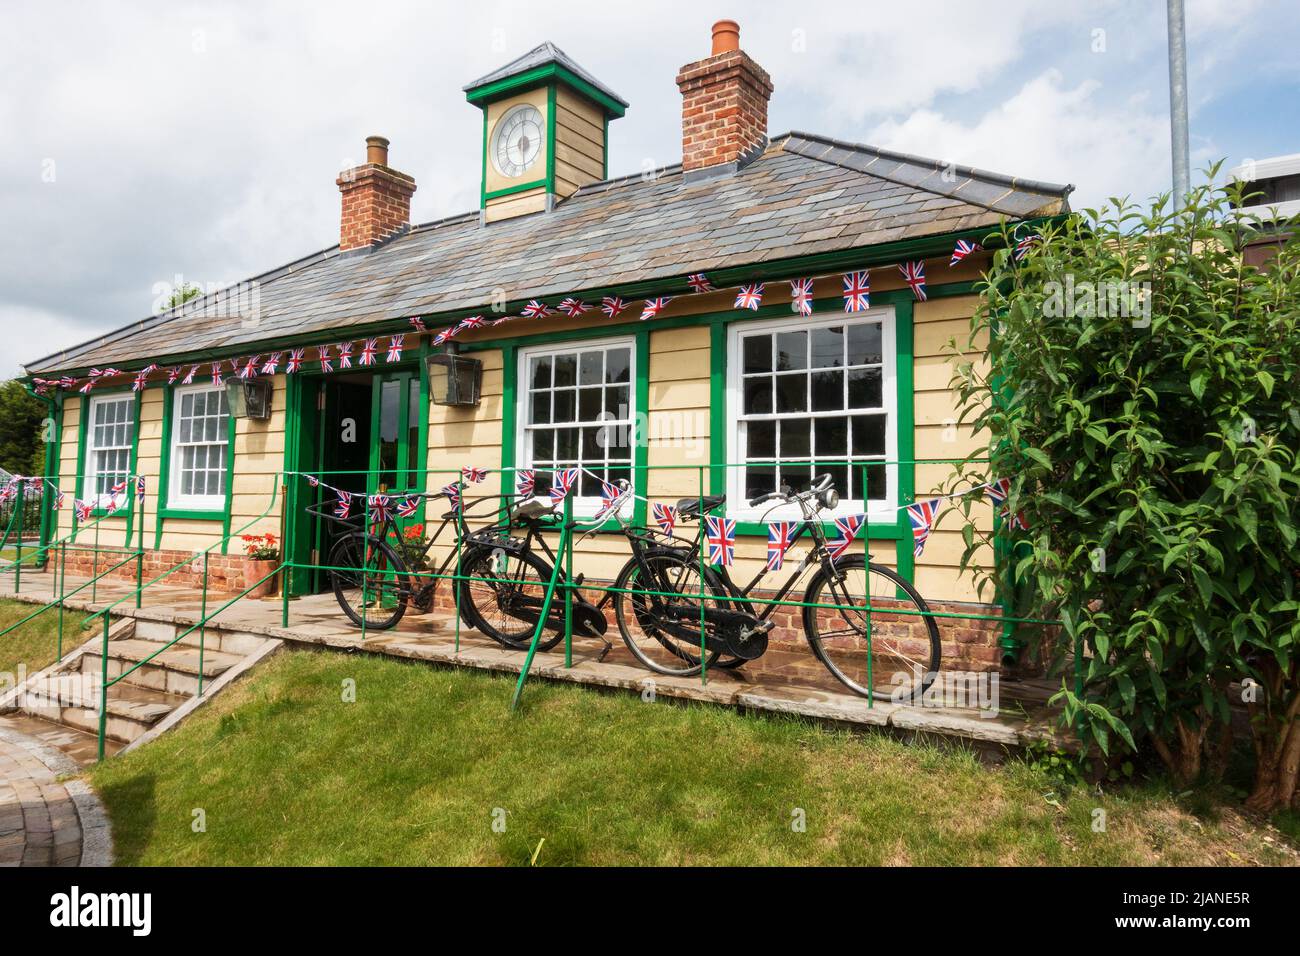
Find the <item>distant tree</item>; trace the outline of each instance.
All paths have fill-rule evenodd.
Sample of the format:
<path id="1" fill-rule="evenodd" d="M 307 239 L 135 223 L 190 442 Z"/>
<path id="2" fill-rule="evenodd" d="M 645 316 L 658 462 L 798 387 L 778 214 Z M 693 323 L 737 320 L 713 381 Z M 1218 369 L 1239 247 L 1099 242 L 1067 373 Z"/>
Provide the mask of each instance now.
<path id="1" fill-rule="evenodd" d="M 48 413 L 47 406 L 29 393 L 18 380 L 10 380 L 0 385 L 0 466 L 14 474 L 35 475 L 44 474 L 45 446 L 41 439 L 41 423 Z"/>
<path id="2" fill-rule="evenodd" d="M 172 309 L 202 294 L 201 287 L 191 283 L 182 283 L 179 287 L 175 289 L 167 301 L 163 311 Z"/>

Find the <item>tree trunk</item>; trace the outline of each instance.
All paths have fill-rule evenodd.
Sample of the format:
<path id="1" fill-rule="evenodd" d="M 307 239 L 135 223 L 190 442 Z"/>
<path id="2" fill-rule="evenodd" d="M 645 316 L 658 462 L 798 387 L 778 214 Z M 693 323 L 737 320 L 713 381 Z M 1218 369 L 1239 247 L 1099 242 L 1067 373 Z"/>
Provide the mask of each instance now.
<path id="1" fill-rule="evenodd" d="M 1244 803 L 1248 809 L 1264 814 L 1269 814 L 1286 807 L 1300 804 L 1300 737 L 1300 694 L 1296 694 L 1288 709 L 1277 740 L 1256 741 L 1257 764 L 1253 791 Z M 1271 729 L 1267 724 L 1255 734 L 1269 734 Z"/>
<path id="2" fill-rule="evenodd" d="M 1181 718 L 1176 718 L 1175 732 L 1173 741 L 1166 741 L 1158 737 L 1152 738 L 1155 749 L 1178 786 L 1184 787 L 1194 783 L 1200 778 L 1202 767 L 1202 757 L 1206 732 L 1208 724 L 1202 719 L 1200 729 L 1189 729 Z"/>

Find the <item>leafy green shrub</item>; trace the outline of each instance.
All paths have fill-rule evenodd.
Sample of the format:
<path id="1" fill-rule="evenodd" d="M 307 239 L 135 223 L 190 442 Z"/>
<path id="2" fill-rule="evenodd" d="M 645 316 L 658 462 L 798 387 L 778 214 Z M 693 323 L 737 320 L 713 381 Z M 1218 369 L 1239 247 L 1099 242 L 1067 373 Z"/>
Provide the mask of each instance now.
<path id="1" fill-rule="evenodd" d="M 1149 744 L 1181 785 L 1222 767 L 1230 744 L 1229 701 L 1248 677 L 1257 768 L 1250 806 L 1266 811 L 1296 801 L 1300 754 L 1300 602 L 1300 562 L 1297 451 L 1300 446 L 1300 241 L 1288 240 L 1260 270 L 1245 264 L 1242 247 L 1249 230 L 1233 218 L 1228 199 L 1241 200 L 1238 188 L 1205 185 L 1177 212 L 1163 199 L 1146 212 L 1120 199 L 1045 227 L 1019 262 L 1007 247 L 995 253 L 970 341 L 988 338 L 991 363 L 963 364 L 958 381 L 964 420 L 982 431 L 990 442 L 971 459 L 987 458 L 991 473 L 1015 478 L 1008 507 L 1027 521 L 1013 556 L 986 575 L 1002 594 L 1019 594 L 1021 613 L 1061 620 L 1053 650 L 1067 659 L 1078 647 L 1085 658 L 1082 695 L 1067 685 L 1058 696 L 1065 719 L 1105 753 L 1120 739 L 1130 750 Z M 968 564 L 981 543 L 968 528 Z M 1018 236 L 1003 231 L 1001 245 L 1014 248 Z"/>

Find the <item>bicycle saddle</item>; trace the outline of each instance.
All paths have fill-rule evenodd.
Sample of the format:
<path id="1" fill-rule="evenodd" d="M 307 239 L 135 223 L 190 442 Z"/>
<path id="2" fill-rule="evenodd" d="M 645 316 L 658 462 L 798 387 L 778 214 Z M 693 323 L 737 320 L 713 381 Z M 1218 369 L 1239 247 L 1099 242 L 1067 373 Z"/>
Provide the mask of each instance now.
<path id="1" fill-rule="evenodd" d="M 697 497 L 679 499 L 676 507 L 680 517 L 690 517 L 701 513 L 701 499 Z M 702 502 L 704 514 L 726 502 L 725 494 L 703 496 Z"/>
<path id="2" fill-rule="evenodd" d="M 514 508 L 514 517 L 520 519 L 535 519 L 555 512 L 555 504 L 547 497 L 537 496 L 522 501 Z"/>

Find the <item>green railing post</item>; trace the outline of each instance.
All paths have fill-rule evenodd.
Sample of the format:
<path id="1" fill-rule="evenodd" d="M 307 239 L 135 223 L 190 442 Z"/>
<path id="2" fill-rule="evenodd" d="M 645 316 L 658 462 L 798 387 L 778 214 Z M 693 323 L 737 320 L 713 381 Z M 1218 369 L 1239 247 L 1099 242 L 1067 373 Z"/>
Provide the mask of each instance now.
<path id="1" fill-rule="evenodd" d="M 461 622 L 460 603 L 460 594 L 461 582 L 468 579 L 464 574 L 464 569 L 460 562 L 459 556 L 462 552 L 464 533 L 464 482 L 463 473 L 459 473 L 456 478 L 457 496 L 457 503 L 453 508 L 455 520 L 457 559 L 452 582 L 455 611 L 455 627 L 454 650 L 458 655 L 460 647 L 460 626 Z"/>
<path id="2" fill-rule="evenodd" d="M 206 613 L 209 572 L 209 552 L 205 550 L 203 557 L 203 574 L 201 594 L 200 637 L 198 685 L 198 695 L 202 696 L 204 688 L 203 673 L 207 612 Z"/>
<path id="3" fill-rule="evenodd" d="M 539 617 L 524 664 L 517 682 L 511 705 L 511 711 L 516 708 L 520 699 L 524 685 L 532 664 L 542 632 L 545 628 L 548 613 L 552 603 L 562 563 L 557 559 L 545 594 Z M 568 527 L 562 527 L 560 545 L 558 550 L 562 551 L 567 545 L 567 539 L 570 533 Z"/>
<path id="4" fill-rule="evenodd" d="M 58 637 L 57 661 L 62 661 L 62 648 L 64 627 L 66 586 L 66 540 L 60 543 L 60 557 L 57 575 L 59 583 Z"/>
<path id="5" fill-rule="evenodd" d="M 572 571 L 573 537 L 571 531 L 566 537 L 564 550 L 557 553 L 557 562 L 564 562 L 564 576 L 566 583 L 564 597 L 565 601 L 564 616 L 565 668 L 572 668 L 572 619 L 574 588 L 574 579 Z M 566 529 L 573 524 L 572 502 L 577 490 L 572 490 L 565 496 L 563 514 Z"/>
<path id="6" fill-rule="evenodd" d="M 92 553 L 92 564 L 91 568 L 92 576 L 92 581 L 91 598 L 92 604 L 97 602 L 98 563 L 100 552 L 99 546 L 100 540 L 100 527 L 102 517 L 94 521 L 94 543 Z"/>
<path id="7" fill-rule="evenodd" d="M 107 716 L 108 672 L 110 619 L 106 614 L 103 619 L 103 631 L 101 669 L 101 679 L 99 707 L 98 738 L 98 759 L 101 763 L 105 757 L 106 724 Z"/>
<path id="8" fill-rule="evenodd" d="M 22 545 L 24 528 L 24 502 L 25 482 L 20 481 L 17 486 L 15 496 L 15 513 L 17 522 L 16 551 L 16 558 L 14 566 L 15 580 L 15 595 L 21 592 Z"/>
<path id="9" fill-rule="evenodd" d="M 136 610 L 140 609 L 142 605 L 142 596 L 144 537 L 144 528 L 146 512 L 146 496 L 139 493 L 137 484 L 136 488 L 128 487 L 128 493 L 133 494 L 135 498 L 135 503 L 138 508 L 137 537 L 136 581 Z M 136 481 L 141 480 L 136 475 Z"/>
<path id="10" fill-rule="evenodd" d="M 706 637 L 706 611 L 705 596 L 707 592 L 707 583 L 705 558 L 707 550 L 707 524 L 703 507 L 704 466 L 699 466 L 697 472 L 697 490 L 699 531 L 701 535 L 699 551 L 700 579 L 699 589 L 700 597 L 700 615 L 701 683 L 706 686 L 708 681 L 707 668 Z"/>

